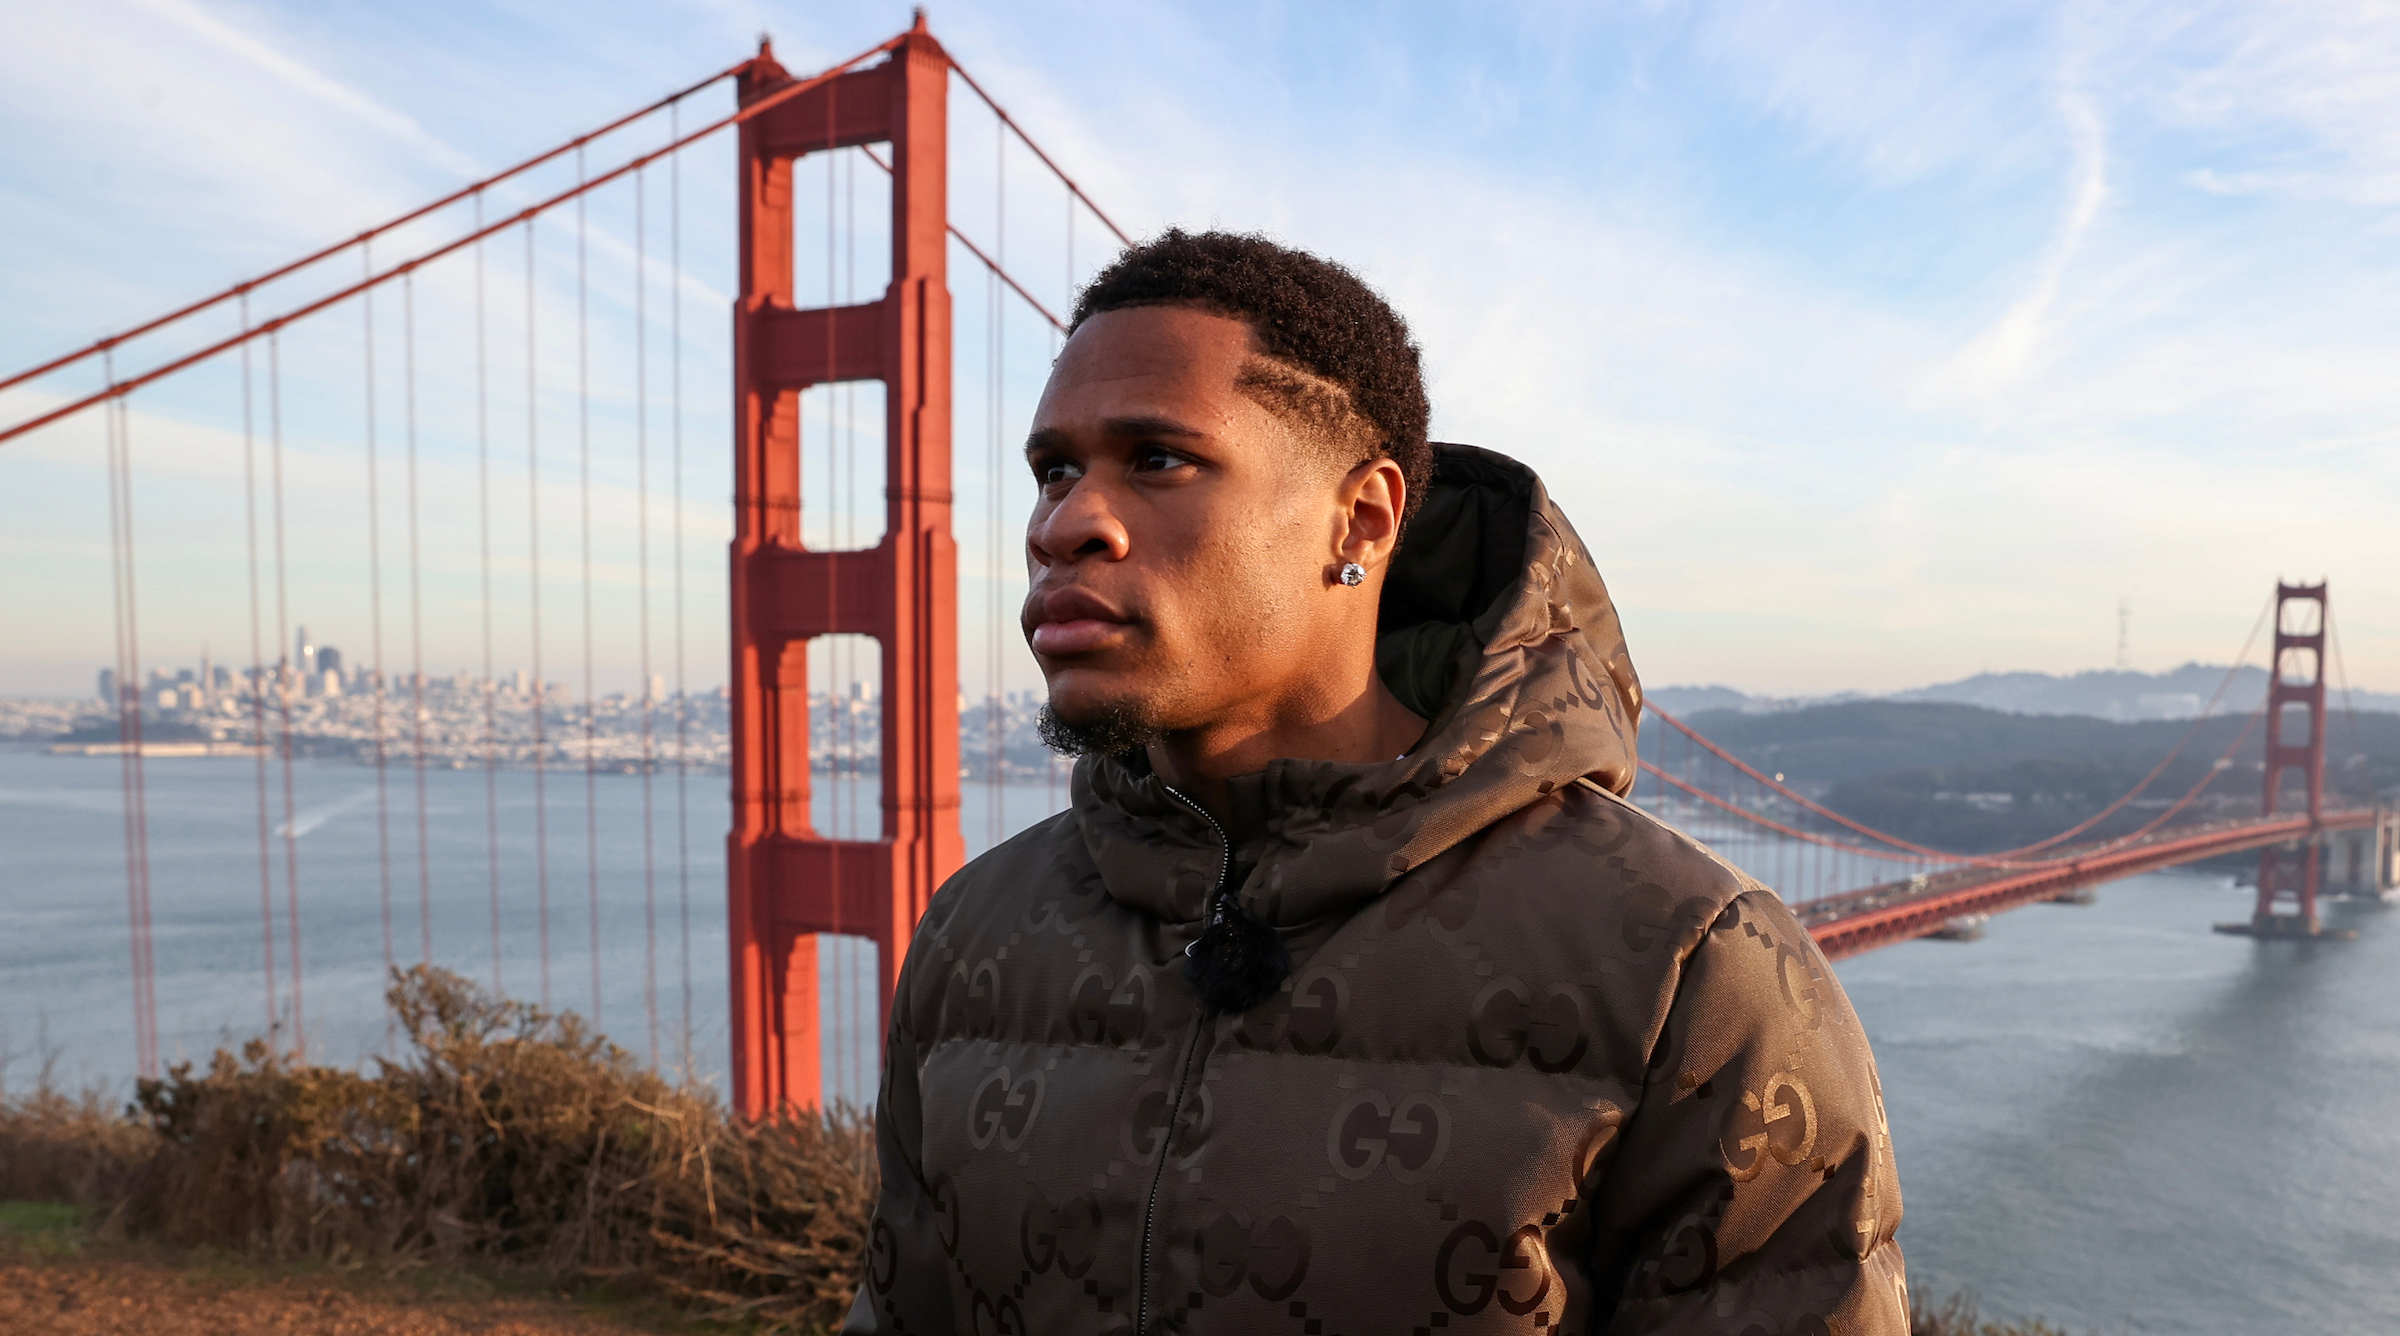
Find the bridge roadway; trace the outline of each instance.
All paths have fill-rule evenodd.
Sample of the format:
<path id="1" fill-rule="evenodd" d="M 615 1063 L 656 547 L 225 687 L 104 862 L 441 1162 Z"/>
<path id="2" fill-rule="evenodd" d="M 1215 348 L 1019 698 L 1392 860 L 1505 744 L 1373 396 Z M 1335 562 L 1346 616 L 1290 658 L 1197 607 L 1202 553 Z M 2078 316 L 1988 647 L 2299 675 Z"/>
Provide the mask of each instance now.
<path id="1" fill-rule="evenodd" d="M 1961 916 L 1994 913 L 2070 894 L 2077 889 L 2197 860 L 2335 832 L 2371 830 L 2391 816 L 2374 808 L 2328 811 L 2314 821 L 2305 815 L 2241 819 L 2167 828 L 2129 844 L 2100 843 L 2039 862 L 2012 867 L 1964 867 L 1806 901 L 1791 907 L 1828 958 L 1836 959 L 1934 933 Z"/>

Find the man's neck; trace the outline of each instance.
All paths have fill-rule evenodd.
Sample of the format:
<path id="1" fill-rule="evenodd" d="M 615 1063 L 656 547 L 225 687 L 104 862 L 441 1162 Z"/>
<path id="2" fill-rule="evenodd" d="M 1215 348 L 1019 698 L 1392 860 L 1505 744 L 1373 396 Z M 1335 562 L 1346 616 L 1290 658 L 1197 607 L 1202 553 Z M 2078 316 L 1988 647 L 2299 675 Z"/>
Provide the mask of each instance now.
<path id="1" fill-rule="evenodd" d="M 1388 761 L 1409 751 L 1424 734 L 1428 722 L 1404 706 L 1369 668 L 1364 686 L 1337 704 L 1325 699 L 1330 693 L 1300 693 L 1261 704 L 1234 717 L 1204 727 L 1171 733 L 1147 749 L 1153 770 L 1166 783 L 1221 818 L 1227 807 L 1227 781 L 1234 776 L 1256 773 L 1276 759 L 1318 760 L 1354 764 Z"/>

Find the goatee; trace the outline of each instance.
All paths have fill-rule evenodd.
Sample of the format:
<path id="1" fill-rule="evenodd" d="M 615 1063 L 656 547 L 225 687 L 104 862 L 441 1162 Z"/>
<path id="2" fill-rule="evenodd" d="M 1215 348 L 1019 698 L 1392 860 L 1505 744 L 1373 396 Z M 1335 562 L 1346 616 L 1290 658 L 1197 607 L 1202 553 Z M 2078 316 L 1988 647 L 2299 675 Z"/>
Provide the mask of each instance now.
<path id="1" fill-rule="evenodd" d="M 1043 742 L 1055 752 L 1067 756 L 1112 755 L 1146 747 L 1159 740 L 1165 732 L 1138 706 L 1128 702 L 1105 706 L 1089 716 L 1071 721 L 1061 717 L 1048 703 L 1041 708 L 1037 726 Z"/>

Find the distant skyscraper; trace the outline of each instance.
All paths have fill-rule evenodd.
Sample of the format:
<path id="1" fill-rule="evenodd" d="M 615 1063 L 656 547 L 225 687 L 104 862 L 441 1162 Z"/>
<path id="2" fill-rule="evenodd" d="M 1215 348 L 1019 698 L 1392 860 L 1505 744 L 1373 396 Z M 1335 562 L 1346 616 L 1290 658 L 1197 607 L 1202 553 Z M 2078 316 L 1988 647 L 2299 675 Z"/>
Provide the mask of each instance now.
<path id="1" fill-rule="evenodd" d="M 314 676 L 316 649 L 310 641 L 306 627 L 302 625 L 296 629 L 295 640 L 295 658 L 294 663 L 297 671 L 305 677 Z"/>
<path id="2" fill-rule="evenodd" d="M 104 668 L 99 671 L 97 681 L 99 695 L 102 701 L 113 708 L 121 706 L 117 683 L 117 675 L 113 669 Z"/>
<path id="3" fill-rule="evenodd" d="M 343 672 L 343 660 L 340 651 L 336 647 L 326 646 L 315 649 L 315 671 L 321 674 L 333 674 L 339 677 Z"/>

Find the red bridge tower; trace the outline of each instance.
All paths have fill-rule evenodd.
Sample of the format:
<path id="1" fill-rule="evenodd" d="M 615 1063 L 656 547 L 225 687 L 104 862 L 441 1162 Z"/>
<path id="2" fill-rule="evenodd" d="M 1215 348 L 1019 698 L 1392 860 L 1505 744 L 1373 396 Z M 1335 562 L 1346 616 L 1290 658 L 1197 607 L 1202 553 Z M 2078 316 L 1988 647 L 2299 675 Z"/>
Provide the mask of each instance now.
<path id="1" fill-rule="evenodd" d="M 2315 832 L 2323 816 L 2324 762 L 2326 730 L 2324 660 L 2327 636 L 2327 584 L 2277 585 L 2271 678 L 2266 703 L 2262 817 L 2279 812 L 2286 773 L 2297 770 L 2304 776 L 2311 835 L 2301 841 L 2265 847 L 2261 854 L 2252 932 L 2260 936 L 2316 936 L 2321 932 L 2317 904 L 2321 873 L 2321 841 Z"/>
<path id="2" fill-rule="evenodd" d="M 949 59 L 920 19 L 882 64 L 840 76 L 740 126 L 740 293 L 734 314 L 736 534 L 731 549 L 732 824 L 728 853 L 734 1105 L 752 1117 L 821 1103 L 818 935 L 851 933 L 877 942 L 884 1010 L 914 926 L 936 886 L 961 864 L 955 546 L 951 530 L 951 299 L 946 284 L 946 130 Z M 881 300 L 850 307 L 794 310 L 793 160 L 807 153 L 884 142 L 892 154 L 891 282 Z M 811 824 L 807 640 L 836 632 L 872 635 L 882 647 L 881 838 L 851 841 L 824 838 Z M 811 552 L 801 542 L 799 392 L 813 385 L 880 380 L 886 401 L 886 531 L 879 546 L 859 551 Z M 745 105 L 793 82 L 765 45 L 738 80 Z"/>

